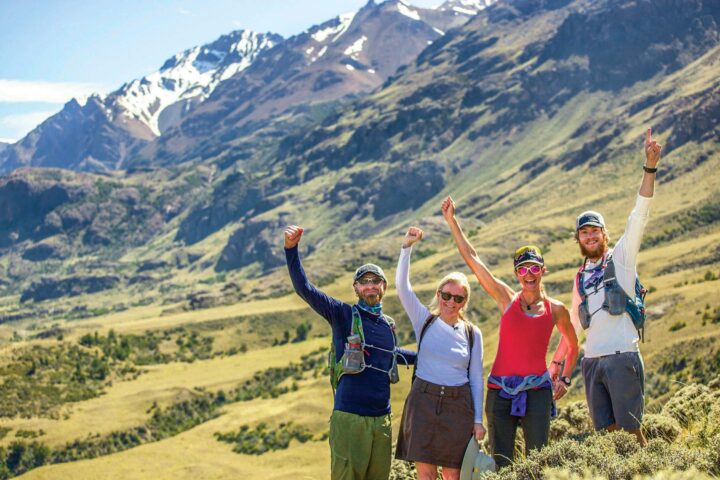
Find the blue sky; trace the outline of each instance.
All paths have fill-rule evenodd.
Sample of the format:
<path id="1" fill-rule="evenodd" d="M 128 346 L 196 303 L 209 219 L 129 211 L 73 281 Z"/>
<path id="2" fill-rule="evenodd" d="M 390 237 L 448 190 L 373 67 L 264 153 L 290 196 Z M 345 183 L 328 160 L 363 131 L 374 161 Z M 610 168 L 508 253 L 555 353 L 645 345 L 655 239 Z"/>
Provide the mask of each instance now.
<path id="1" fill-rule="evenodd" d="M 207 43 L 228 32 L 239 29 L 278 33 L 287 37 L 341 14 L 361 8 L 368 0 L 112 0 L 0 0 L 0 141 L 18 140 L 49 116 L 60 110 L 63 104 L 75 96 L 113 91 L 126 82 L 158 70 L 167 58 L 190 47 Z M 427 7 L 439 4 L 443 0 L 409 0 L 412 5 Z"/>

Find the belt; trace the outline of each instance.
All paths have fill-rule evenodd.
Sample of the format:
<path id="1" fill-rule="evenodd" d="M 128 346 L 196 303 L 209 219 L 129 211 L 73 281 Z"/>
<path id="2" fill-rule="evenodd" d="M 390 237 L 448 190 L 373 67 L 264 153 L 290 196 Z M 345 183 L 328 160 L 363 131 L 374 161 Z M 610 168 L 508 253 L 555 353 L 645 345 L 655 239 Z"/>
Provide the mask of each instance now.
<path id="1" fill-rule="evenodd" d="M 639 354 L 639 352 L 637 351 L 628 351 L 624 352 L 620 351 L 616 351 L 613 353 L 599 356 L 595 357 L 587 357 L 589 358 L 604 359 L 602 358 L 614 357 L 617 355 L 619 355 L 627 353 L 635 354 Z"/>
<path id="2" fill-rule="evenodd" d="M 416 381 L 421 392 L 433 395 L 453 398 L 465 395 L 468 390 L 469 392 L 469 384 L 470 383 L 458 386 L 447 386 L 439 385 L 417 378 L 416 377 L 415 383 Z"/>

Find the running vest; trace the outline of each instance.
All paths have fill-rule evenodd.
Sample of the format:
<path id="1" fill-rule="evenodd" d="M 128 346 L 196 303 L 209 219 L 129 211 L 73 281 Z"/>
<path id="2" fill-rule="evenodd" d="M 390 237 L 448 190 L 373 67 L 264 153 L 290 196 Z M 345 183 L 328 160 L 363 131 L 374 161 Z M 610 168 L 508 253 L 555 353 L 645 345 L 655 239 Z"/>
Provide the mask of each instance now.
<path id="1" fill-rule="evenodd" d="M 362 325 L 362 320 L 357 307 L 352 305 L 352 319 L 349 333 L 343 354 L 338 360 L 334 344 L 331 340 L 328 356 L 328 367 L 331 387 L 334 393 L 342 376 L 346 374 L 359 374 L 366 368 L 380 370 L 388 374 L 391 383 L 397 383 L 399 379 L 397 367 L 397 339 L 394 318 L 381 314 L 382 319 L 387 323 L 391 330 L 393 341 L 393 350 L 389 351 L 366 343 Z M 391 369 L 386 371 L 365 363 L 364 358 L 368 347 L 388 352 L 393 356 Z"/>
<path id="2" fill-rule="evenodd" d="M 544 300 L 545 312 L 538 316 L 530 316 L 523 311 L 520 304 L 520 295 L 516 295 L 511 304 L 501 318 L 499 328 L 499 338 L 497 355 L 490 374 L 498 377 L 513 376 L 543 375 L 547 370 L 546 358 L 549 342 L 554 326 L 551 307 L 549 300 Z"/>
<path id="3" fill-rule="evenodd" d="M 630 296 L 626 293 L 617 280 L 612 253 L 609 253 L 603 257 L 600 267 L 602 274 L 602 279 L 595 287 L 595 293 L 599 290 L 600 282 L 604 290 L 604 300 L 600 310 L 605 310 L 611 315 L 621 315 L 627 312 L 641 338 L 644 342 L 644 328 L 646 316 L 645 303 L 645 296 L 647 292 L 636 275 L 634 290 L 634 296 Z M 584 279 L 586 259 L 576 276 L 576 285 L 581 301 L 578 308 L 578 316 L 580 323 L 584 329 L 588 329 L 593 315 L 599 311 L 590 312 L 588 306 L 588 297 Z"/>

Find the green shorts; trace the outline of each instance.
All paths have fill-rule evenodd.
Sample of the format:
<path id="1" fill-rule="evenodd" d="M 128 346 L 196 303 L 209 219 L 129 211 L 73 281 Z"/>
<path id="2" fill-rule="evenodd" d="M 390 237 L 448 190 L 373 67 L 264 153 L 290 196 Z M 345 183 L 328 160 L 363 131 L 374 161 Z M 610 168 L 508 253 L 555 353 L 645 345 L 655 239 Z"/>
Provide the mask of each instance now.
<path id="1" fill-rule="evenodd" d="M 389 477 L 391 465 L 392 431 L 390 414 L 377 417 L 368 417 L 335 410 L 331 414 L 329 440 L 331 452 L 331 480 L 383 480 Z"/>

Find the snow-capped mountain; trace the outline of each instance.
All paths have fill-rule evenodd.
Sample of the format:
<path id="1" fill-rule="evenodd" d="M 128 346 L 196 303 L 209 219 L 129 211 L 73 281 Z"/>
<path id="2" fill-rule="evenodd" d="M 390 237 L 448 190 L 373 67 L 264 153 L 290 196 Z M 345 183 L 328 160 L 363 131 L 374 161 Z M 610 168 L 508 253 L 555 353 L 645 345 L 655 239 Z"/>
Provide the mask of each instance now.
<path id="1" fill-rule="evenodd" d="M 426 48 L 450 29 L 464 24 L 475 12 L 461 13 L 448 8 L 443 10 L 414 7 L 404 0 L 390 0 L 380 3 L 371 0 L 357 11 L 344 14 L 307 30 L 264 52 L 249 68 L 218 86 L 208 100 L 191 112 L 178 128 L 169 129 L 159 139 L 143 149 L 141 158 L 154 158 L 157 164 L 189 160 L 202 156 L 215 137 L 221 142 L 230 142 L 219 149 L 230 152 L 232 143 L 247 143 L 237 132 L 258 130 L 246 126 L 263 124 L 300 105 L 316 104 L 364 94 L 380 86 L 402 66 L 411 62 Z"/>
<path id="2" fill-rule="evenodd" d="M 221 37 L 213 43 L 192 48 L 174 56 L 165 63 L 159 71 L 125 85 L 111 96 L 116 104 L 130 116 L 146 124 L 155 135 L 160 135 L 165 128 L 176 121 L 196 103 L 200 102 L 208 97 L 220 82 L 247 68 L 261 52 L 282 41 L 282 37 L 274 34 L 259 34 L 245 29 Z"/>
<path id="3" fill-rule="evenodd" d="M 342 15 L 286 40 L 278 35 L 239 31 L 225 35 L 211 43 L 189 49 L 168 59 L 159 71 L 128 83 L 106 96 L 94 95 L 86 101 L 73 100 L 20 141 L 0 152 L 0 174 L 24 166 L 49 166 L 92 171 L 124 169 L 131 158 L 146 164 L 178 162 L 182 153 L 197 148 L 200 142 L 229 128 L 240 128 L 248 122 L 265 121 L 297 106 L 331 101 L 368 92 L 381 85 L 402 66 L 414 60 L 420 52 L 450 29 L 461 25 L 492 0 L 450 0 L 435 9 L 417 8 L 403 0 L 388 0 L 378 4 L 371 0 L 360 10 Z M 225 138 L 237 139 L 236 131 Z"/>
<path id="4" fill-rule="evenodd" d="M 224 35 L 211 43 L 189 49 L 168 59 L 157 72 L 126 84 L 116 91 L 105 96 L 93 95 L 86 99 L 73 99 L 57 114 L 49 118 L 19 142 L 0 151 L 0 174 L 24 166 L 48 166 L 88 171 L 117 170 L 135 149 L 159 136 L 166 128 L 180 122 L 185 115 L 209 96 L 220 83 L 245 69 L 264 51 L 283 41 L 281 36 L 274 34 L 261 34 L 245 30 Z"/>

